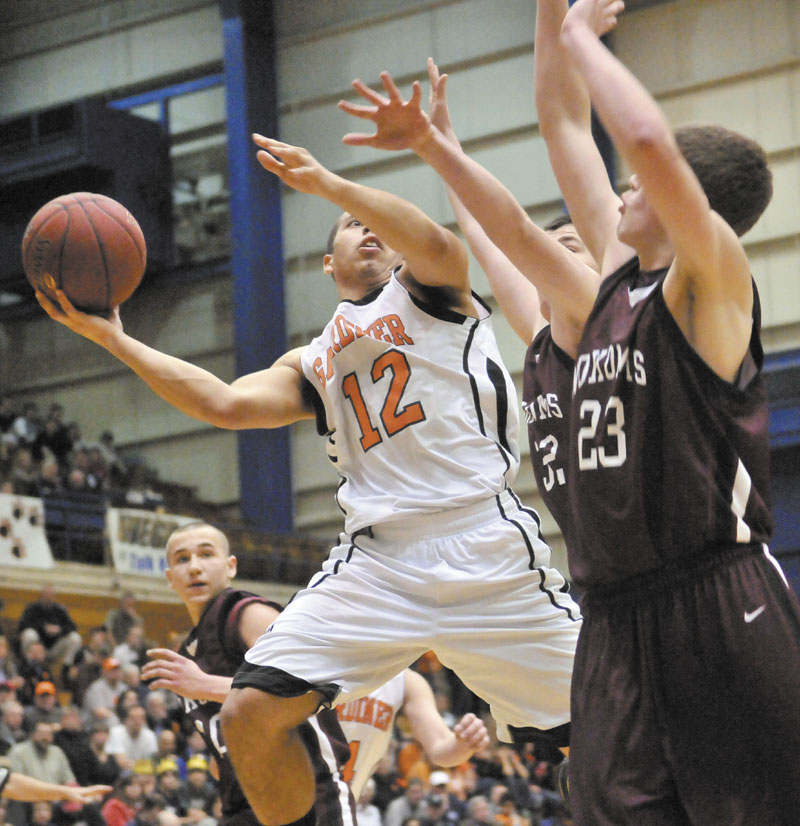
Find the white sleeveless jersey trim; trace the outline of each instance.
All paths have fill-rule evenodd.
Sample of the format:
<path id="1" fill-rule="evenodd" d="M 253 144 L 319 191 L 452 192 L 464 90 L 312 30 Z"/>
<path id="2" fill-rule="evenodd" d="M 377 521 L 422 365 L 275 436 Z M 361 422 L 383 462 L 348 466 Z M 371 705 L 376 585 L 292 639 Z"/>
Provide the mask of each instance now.
<path id="1" fill-rule="evenodd" d="M 389 747 L 392 737 L 396 715 L 403 706 L 405 689 L 405 670 L 365 697 L 342 705 L 336 708 L 340 724 L 351 749 L 352 773 L 350 785 L 354 798 L 358 800 L 366 782 Z"/>
<path id="2" fill-rule="evenodd" d="M 504 491 L 513 481 L 519 466 L 517 397 L 514 384 L 500 357 L 488 309 L 482 303 L 483 318 L 474 318 L 419 302 L 393 275 L 383 288 L 358 302 L 342 301 L 321 335 L 312 341 L 302 355 L 302 370 L 323 401 L 328 428 L 328 454 L 341 478 L 336 499 L 345 516 L 345 527 L 348 532 L 408 515 L 464 506 Z"/>

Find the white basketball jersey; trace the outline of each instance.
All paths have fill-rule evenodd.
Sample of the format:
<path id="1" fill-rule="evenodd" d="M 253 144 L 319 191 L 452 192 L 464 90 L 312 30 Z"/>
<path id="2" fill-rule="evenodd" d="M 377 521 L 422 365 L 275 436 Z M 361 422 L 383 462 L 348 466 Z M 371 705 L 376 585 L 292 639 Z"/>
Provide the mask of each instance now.
<path id="1" fill-rule="evenodd" d="M 519 466 L 517 397 L 513 382 L 501 360 L 487 307 L 475 297 L 482 318 L 473 318 L 445 308 L 424 303 L 411 295 L 394 275 L 384 287 L 357 301 L 342 300 L 322 334 L 311 342 L 302 355 L 303 372 L 322 398 L 329 438 L 329 455 L 341 477 L 336 499 L 345 516 L 345 530 L 351 534 L 361 528 L 413 514 L 463 507 L 504 491 L 513 481 Z"/>
<path id="2" fill-rule="evenodd" d="M 405 686 L 405 670 L 391 680 L 361 699 L 349 702 L 336 708 L 342 730 L 350 746 L 351 757 L 343 772 L 345 779 L 349 782 L 354 798 L 358 800 L 366 782 L 389 747 L 393 732 L 395 716 L 403 706 Z"/>

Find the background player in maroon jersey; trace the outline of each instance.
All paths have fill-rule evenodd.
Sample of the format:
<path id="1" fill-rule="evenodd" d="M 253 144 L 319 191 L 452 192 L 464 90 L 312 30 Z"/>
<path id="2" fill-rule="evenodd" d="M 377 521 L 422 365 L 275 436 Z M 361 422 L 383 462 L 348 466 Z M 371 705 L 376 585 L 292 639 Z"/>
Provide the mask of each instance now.
<path id="1" fill-rule="evenodd" d="M 142 673 L 143 679 L 152 680 L 150 687 L 172 690 L 181 696 L 188 714 L 198 727 L 217 764 L 225 824 L 259 824 L 236 778 L 220 734 L 219 715 L 221 704 L 229 693 L 233 675 L 243 660 L 245 652 L 279 614 L 280 606 L 252 593 L 231 589 L 230 582 L 236 573 L 236 557 L 231 555 L 227 538 L 215 527 L 202 523 L 191 523 L 176 530 L 168 539 L 166 549 L 168 567 L 166 573 L 171 587 L 184 603 L 195 625 L 178 653 L 165 649 L 152 649 Z M 316 718 L 301 725 L 300 731 L 314 768 L 316 783 L 315 815 L 318 826 L 354 826 L 354 815 L 349 790 L 338 770 L 349 759 L 349 750 L 334 711 L 324 709 Z"/>

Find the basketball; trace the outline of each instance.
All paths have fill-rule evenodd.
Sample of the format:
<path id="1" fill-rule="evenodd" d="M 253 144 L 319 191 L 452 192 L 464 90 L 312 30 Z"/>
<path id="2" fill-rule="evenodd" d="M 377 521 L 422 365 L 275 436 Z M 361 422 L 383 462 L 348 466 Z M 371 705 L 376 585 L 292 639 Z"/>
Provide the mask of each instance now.
<path id="1" fill-rule="evenodd" d="M 28 224 L 22 239 L 22 258 L 26 277 L 33 286 L 55 301 L 55 290 L 61 288 L 77 309 L 87 312 L 104 315 L 130 297 L 141 281 L 146 266 L 146 243 L 138 222 L 122 204 L 104 195 L 85 192 L 77 192 L 58 197 L 48 202 L 35 213 Z"/>

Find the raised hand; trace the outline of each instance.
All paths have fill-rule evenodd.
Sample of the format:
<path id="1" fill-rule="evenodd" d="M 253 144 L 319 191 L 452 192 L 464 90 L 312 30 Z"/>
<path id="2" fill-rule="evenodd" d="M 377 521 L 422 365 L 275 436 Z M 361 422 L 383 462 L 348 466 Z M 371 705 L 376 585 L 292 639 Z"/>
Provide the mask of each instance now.
<path id="1" fill-rule="evenodd" d="M 85 313 L 75 308 L 62 289 L 55 292 L 58 303 L 54 302 L 46 295 L 40 291 L 36 290 L 36 297 L 39 303 L 52 319 L 66 326 L 75 332 L 101 345 L 116 330 L 122 331 L 122 324 L 119 313 L 119 307 L 114 307 L 107 318 L 92 314 Z"/>
<path id="2" fill-rule="evenodd" d="M 427 61 L 427 68 L 430 85 L 429 100 L 429 110 L 428 115 L 432 124 L 450 140 L 457 142 L 453 128 L 446 97 L 446 82 L 448 78 L 447 74 L 440 75 L 438 67 L 433 58 L 429 57 Z"/>
<path id="3" fill-rule="evenodd" d="M 412 84 L 412 95 L 408 102 L 404 100 L 389 73 L 384 71 L 380 76 L 386 95 L 382 95 L 369 88 L 360 80 L 353 80 L 353 88 L 373 105 L 356 104 L 346 101 L 339 101 L 339 108 L 356 117 L 371 121 L 375 124 L 377 131 L 371 135 L 364 133 L 348 133 L 343 138 L 344 144 L 368 146 L 388 150 L 398 150 L 414 148 L 428 137 L 432 128 L 430 120 L 420 106 L 422 92 L 418 80 Z"/>
<path id="4" fill-rule="evenodd" d="M 625 5 L 623 0 L 578 0 L 570 9 L 565 19 L 565 25 L 579 21 L 585 24 L 599 36 L 604 35 L 616 26 L 618 16 L 624 9 Z"/>
<path id="5" fill-rule="evenodd" d="M 319 194 L 324 176 L 331 174 L 306 149 L 285 143 L 257 134 L 252 134 L 253 142 L 261 148 L 256 157 L 260 164 L 268 171 L 274 174 L 289 186 L 298 191 L 310 194 Z"/>

